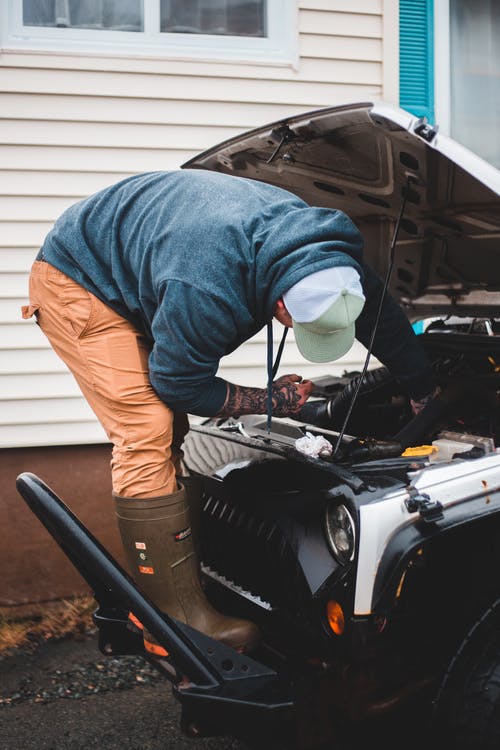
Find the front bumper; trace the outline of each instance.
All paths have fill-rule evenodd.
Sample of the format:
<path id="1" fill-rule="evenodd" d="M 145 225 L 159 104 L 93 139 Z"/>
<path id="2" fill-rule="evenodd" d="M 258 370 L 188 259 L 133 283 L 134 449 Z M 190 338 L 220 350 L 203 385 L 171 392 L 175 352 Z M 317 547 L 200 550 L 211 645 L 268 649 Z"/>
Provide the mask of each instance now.
<path id="1" fill-rule="evenodd" d="M 150 659 L 172 683 L 175 695 L 183 707 L 183 726 L 192 733 L 229 734 L 240 738 L 263 733 L 283 736 L 293 719 L 294 705 L 290 682 L 279 675 L 275 669 L 237 652 L 161 612 L 135 585 L 131 578 L 93 536 L 57 495 L 36 474 L 24 473 L 17 478 L 17 489 L 28 505 L 90 586 L 99 606 L 93 618 L 99 629 L 99 647 L 104 654 L 115 656 L 139 652 L 149 658 L 142 645 L 142 639 L 128 629 L 128 612 L 132 613 L 169 653 L 169 658 L 161 661 Z"/>

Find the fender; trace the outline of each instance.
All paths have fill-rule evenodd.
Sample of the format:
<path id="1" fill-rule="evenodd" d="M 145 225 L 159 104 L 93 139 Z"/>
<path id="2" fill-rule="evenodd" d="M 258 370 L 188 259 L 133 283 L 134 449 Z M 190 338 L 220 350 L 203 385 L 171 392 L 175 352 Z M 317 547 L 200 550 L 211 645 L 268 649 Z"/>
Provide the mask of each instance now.
<path id="1" fill-rule="evenodd" d="M 359 561 L 357 575 L 355 602 L 355 615 L 368 615 L 390 608 L 402 573 L 416 549 L 430 539 L 464 525 L 488 517 L 500 517 L 500 486 L 498 482 L 500 455 L 496 451 L 482 458 L 460 462 L 461 471 L 457 470 L 457 463 L 442 465 L 436 464 L 417 473 L 410 486 L 385 496 L 382 503 L 375 502 L 361 506 L 359 515 L 360 524 Z M 428 499 L 431 509 L 435 507 L 439 512 L 426 514 L 425 510 L 414 509 L 412 502 L 415 492 Z"/>

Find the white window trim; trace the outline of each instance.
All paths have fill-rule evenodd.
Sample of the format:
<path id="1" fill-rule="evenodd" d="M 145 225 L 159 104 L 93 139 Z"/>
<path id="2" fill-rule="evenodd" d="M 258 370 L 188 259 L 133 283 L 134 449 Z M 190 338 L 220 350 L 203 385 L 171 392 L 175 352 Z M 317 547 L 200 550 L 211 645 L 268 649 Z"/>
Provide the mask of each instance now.
<path id="1" fill-rule="evenodd" d="M 436 122 L 439 126 L 440 132 L 450 136 L 451 118 L 451 105 L 450 58 L 450 15 L 449 0 L 434 0 L 434 60 L 435 114 Z"/>
<path id="2" fill-rule="evenodd" d="M 22 0 L 3 0 L 0 22 L 3 33 L 1 40 L 2 51 L 33 51 L 51 53 L 85 54 L 124 57 L 151 57 L 169 59 L 185 59 L 296 66 L 298 57 L 298 13 L 297 0 L 268 0 L 268 36 L 264 38 L 170 33 L 162 33 L 155 31 L 159 26 L 159 0 L 144 0 L 144 32 L 132 32 L 83 29 L 64 29 L 22 26 Z"/>

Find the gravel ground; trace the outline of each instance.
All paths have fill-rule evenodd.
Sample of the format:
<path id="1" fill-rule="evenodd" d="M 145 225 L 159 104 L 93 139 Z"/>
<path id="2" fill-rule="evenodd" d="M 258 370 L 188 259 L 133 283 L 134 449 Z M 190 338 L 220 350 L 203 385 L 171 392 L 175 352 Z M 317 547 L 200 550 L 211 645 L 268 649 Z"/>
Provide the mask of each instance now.
<path id="1" fill-rule="evenodd" d="M 163 681 L 161 675 L 146 664 L 142 658 L 124 657 L 120 659 L 107 659 L 88 663 L 69 670 L 57 669 L 50 671 L 35 679 L 32 672 L 23 674 L 18 684 L 0 698 L 0 705 L 17 705 L 21 703 L 49 703 L 60 699 L 77 700 L 89 695 L 106 692 L 132 689 L 138 685 L 148 685 Z"/>
<path id="2" fill-rule="evenodd" d="M 225 738 L 207 738 L 192 740 L 181 734 L 179 727 L 180 707 L 172 695 L 170 684 L 164 677 L 140 657 L 105 658 L 97 649 L 95 637 L 90 636 L 79 640 L 70 639 L 42 644 L 33 651 L 16 651 L 0 659 L 1 682 L 0 687 L 0 747 L 15 750 L 78 750 L 96 747 L 101 750 L 167 750 L 174 748 L 181 750 L 243 750 L 241 743 Z"/>

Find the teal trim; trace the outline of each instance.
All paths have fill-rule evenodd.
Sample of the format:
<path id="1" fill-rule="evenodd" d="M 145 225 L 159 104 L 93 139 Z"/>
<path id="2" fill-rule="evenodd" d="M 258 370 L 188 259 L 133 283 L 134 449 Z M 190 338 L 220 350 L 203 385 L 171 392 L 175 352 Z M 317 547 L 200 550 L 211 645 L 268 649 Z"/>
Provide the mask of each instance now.
<path id="1" fill-rule="evenodd" d="M 400 106 L 419 117 L 426 117 L 431 124 L 435 123 L 434 100 L 434 0 L 400 0 Z"/>
<path id="2" fill-rule="evenodd" d="M 418 335 L 424 332 L 424 321 L 419 321 L 415 323 L 414 323 L 412 327 L 417 335 Z"/>

